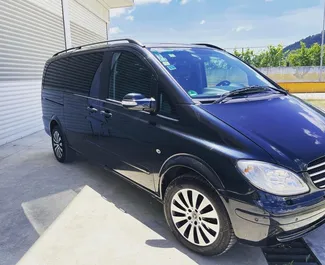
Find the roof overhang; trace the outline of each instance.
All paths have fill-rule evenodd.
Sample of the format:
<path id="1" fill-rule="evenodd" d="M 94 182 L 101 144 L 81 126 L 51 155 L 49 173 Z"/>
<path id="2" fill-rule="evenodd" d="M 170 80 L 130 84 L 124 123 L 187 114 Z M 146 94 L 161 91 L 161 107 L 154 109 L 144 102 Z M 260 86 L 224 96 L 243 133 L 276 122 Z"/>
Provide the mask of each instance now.
<path id="1" fill-rule="evenodd" d="M 108 9 L 114 8 L 129 7 L 133 6 L 134 4 L 134 0 L 97 0 Z"/>

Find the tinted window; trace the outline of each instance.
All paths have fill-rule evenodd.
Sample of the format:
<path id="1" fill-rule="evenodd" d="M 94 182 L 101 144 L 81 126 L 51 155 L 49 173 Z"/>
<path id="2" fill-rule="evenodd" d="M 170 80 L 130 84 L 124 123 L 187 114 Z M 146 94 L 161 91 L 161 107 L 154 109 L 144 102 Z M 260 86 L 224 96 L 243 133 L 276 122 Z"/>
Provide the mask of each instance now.
<path id="1" fill-rule="evenodd" d="M 120 53 L 116 53 L 113 55 L 109 89 L 109 98 L 116 100 L 121 101 L 126 94 L 131 93 L 138 93 L 142 94 L 146 97 L 151 97 L 151 88 L 153 84 L 154 80 L 152 71 L 135 55 L 129 52 L 122 52 Z"/>
<path id="2" fill-rule="evenodd" d="M 177 116 L 176 109 L 174 105 L 170 99 L 167 95 L 166 93 L 162 92 L 159 95 L 160 104 L 160 108 L 159 113 L 163 115 L 174 117 L 176 117 Z"/>
<path id="3" fill-rule="evenodd" d="M 103 53 L 93 53 L 81 55 L 73 56 L 66 58 L 60 59 L 51 63 L 48 65 L 46 75 L 45 75 L 43 87 L 47 89 L 62 89 L 88 95 L 96 72 L 100 65 L 103 59 Z"/>

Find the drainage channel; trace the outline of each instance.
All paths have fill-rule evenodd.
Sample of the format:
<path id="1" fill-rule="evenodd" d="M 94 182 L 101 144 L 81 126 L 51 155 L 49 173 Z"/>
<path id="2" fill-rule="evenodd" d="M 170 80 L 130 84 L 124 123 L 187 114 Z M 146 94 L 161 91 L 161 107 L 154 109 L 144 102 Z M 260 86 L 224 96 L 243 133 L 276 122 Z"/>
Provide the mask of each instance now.
<path id="1" fill-rule="evenodd" d="M 299 239 L 292 242 L 280 245 L 281 246 L 261 248 L 264 254 L 269 265 L 321 265 L 321 264 L 314 255 L 308 246 L 303 239 Z"/>

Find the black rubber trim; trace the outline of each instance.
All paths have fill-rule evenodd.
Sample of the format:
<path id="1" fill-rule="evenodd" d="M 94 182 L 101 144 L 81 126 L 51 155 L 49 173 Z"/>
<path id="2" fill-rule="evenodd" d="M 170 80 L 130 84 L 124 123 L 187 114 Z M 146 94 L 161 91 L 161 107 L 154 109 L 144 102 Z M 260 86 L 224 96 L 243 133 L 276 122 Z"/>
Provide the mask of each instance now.
<path id="1" fill-rule="evenodd" d="M 261 248 L 269 265 L 286 265 L 290 264 L 297 265 L 321 265 L 321 264 L 304 241 L 303 239 L 298 239 L 294 241 L 274 247 L 269 247 Z"/>

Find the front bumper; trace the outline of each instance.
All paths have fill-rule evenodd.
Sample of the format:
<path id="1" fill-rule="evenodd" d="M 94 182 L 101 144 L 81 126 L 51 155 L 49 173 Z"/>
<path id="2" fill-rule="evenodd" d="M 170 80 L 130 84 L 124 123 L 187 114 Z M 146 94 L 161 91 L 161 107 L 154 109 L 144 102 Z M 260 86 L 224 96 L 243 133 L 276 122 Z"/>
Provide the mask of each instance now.
<path id="1" fill-rule="evenodd" d="M 227 209 L 232 223 L 235 234 L 240 241 L 247 244 L 260 246 L 275 245 L 284 242 L 291 241 L 300 237 L 322 225 L 325 223 L 325 200 L 304 210 L 298 210 L 289 214 L 274 215 L 262 210 L 254 205 L 251 205 L 233 200 L 229 200 Z"/>

